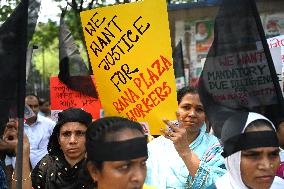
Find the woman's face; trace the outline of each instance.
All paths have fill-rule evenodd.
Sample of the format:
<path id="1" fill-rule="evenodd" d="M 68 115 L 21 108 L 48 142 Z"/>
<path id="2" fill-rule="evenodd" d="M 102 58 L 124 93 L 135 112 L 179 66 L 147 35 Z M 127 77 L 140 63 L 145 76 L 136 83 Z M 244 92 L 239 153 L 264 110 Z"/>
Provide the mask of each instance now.
<path id="1" fill-rule="evenodd" d="M 183 126 L 193 132 L 199 132 L 199 130 L 203 124 L 205 120 L 205 115 L 203 106 L 201 102 L 198 94 L 194 94 L 188 93 L 182 99 L 179 105 L 178 106 L 178 115 L 177 115 L 179 120 L 182 120 Z"/>
<path id="2" fill-rule="evenodd" d="M 279 148 L 275 147 L 261 147 L 259 148 L 255 148 L 247 150 L 243 150 L 241 154 L 241 165 L 240 163 L 241 176 L 243 181 L 249 188 L 256 189 L 269 189 L 273 181 L 275 174 L 276 171 L 280 163 L 279 154 Z"/>
<path id="3" fill-rule="evenodd" d="M 104 162 L 102 171 L 97 174 L 96 178 L 98 185 L 98 189 L 141 189 L 143 186 L 145 180 L 146 174 L 146 157 L 142 157 L 140 158 L 134 159 L 127 161 L 114 161 Z"/>
<path id="4" fill-rule="evenodd" d="M 277 169 L 280 163 L 279 152 L 279 147 L 260 147 L 258 148 L 254 148 L 246 150 L 242 150 L 241 155 L 241 161 L 240 166 L 241 176 L 244 183 L 246 185 L 250 188 L 255 189 L 269 189 L 272 184 Z M 246 132 L 267 131 L 272 131 L 272 129 L 268 127 L 261 127 L 259 128 L 248 128 Z"/>
<path id="5" fill-rule="evenodd" d="M 141 189 L 144 183 L 146 175 L 146 163 L 147 157 L 141 157 L 139 158 L 133 159 L 126 161 L 107 161 L 103 162 L 102 170 L 98 170 L 90 163 L 88 163 L 88 169 L 94 181 L 96 181 L 98 185 L 98 189 Z M 120 136 L 117 136 L 119 141 L 126 140 L 136 137 L 140 137 L 143 136 L 142 133 L 136 133 L 130 130 L 125 130 L 119 133 Z"/>
<path id="6" fill-rule="evenodd" d="M 74 161 L 78 161 L 82 160 L 85 156 L 86 151 L 85 146 L 85 140 L 86 142 L 85 135 L 87 127 L 83 124 L 78 122 L 68 122 L 64 124 L 63 124 L 60 129 L 59 139 L 59 143 L 62 150 L 67 161 L 69 162 L 69 160 Z"/>

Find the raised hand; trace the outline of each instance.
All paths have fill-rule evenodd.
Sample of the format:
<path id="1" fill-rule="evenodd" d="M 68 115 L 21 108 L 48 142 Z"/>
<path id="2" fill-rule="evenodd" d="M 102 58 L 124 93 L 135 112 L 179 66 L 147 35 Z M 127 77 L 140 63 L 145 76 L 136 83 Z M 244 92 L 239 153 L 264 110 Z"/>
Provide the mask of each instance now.
<path id="1" fill-rule="evenodd" d="M 6 124 L 6 128 L 5 128 L 3 136 L 3 140 L 6 146 L 6 149 L 9 150 L 13 151 L 17 154 L 18 135 L 18 121 L 15 119 L 10 119 L 8 123 Z M 24 132 L 23 139 L 23 152 L 28 155 L 29 155 L 30 150 L 30 146 L 29 141 L 26 134 Z"/>
<path id="2" fill-rule="evenodd" d="M 168 130 L 162 129 L 161 130 L 162 133 L 164 137 L 169 139 L 172 140 L 175 147 L 175 148 L 181 157 L 190 153 L 190 150 L 187 136 L 187 132 L 185 128 L 180 125 L 181 126 L 177 126 L 173 123 L 168 120 L 169 119 L 164 118 L 163 121 L 169 128 Z M 181 123 L 180 121 L 179 123 Z"/>

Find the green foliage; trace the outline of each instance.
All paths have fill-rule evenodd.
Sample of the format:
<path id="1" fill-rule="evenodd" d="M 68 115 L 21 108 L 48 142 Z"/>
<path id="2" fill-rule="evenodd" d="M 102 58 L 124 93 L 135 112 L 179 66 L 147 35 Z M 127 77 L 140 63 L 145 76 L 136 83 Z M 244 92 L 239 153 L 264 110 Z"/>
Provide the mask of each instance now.
<path id="1" fill-rule="evenodd" d="M 39 47 L 34 51 L 30 74 L 27 84 L 27 91 L 36 92 L 33 90 L 39 90 L 44 95 L 48 96 L 49 80 L 49 76 L 57 76 L 59 71 L 59 51 L 58 44 L 59 28 L 59 24 L 50 20 L 46 23 L 38 23 L 34 34 L 31 43 Z M 81 11 L 98 7 L 106 6 L 106 0 L 51 0 L 58 2 L 67 2 L 68 6 L 64 19 L 77 43 L 80 48 L 79 48 L 81 55 L 88 65 L 88 59 L 83 38 L 82 27 L 81 25 L 80 14 Z M 0 23 L 5 21 L 13 11 L 16 6 L 20 0 L 6 0 L 6 5 L 0 7 Z M 116 0 L 116 4 L 127 3 L 134 0 Z M 61 10 L 65 10 L 67 7 L 61 7 Z"/>
<path id="2" fill-rule="evenodd" d="M 0 21 L 3 22 L 7 19 L 12 12 L 14 10 L 10 7 L 12 6 L 4 5 L 5 6 L 1 7 L 0 11 L 0 15 L 1 15 Z"/>
<path id="3" fill-rule="evenodd" d="M 37 70 L 39 70 L 40 74 L 44 75 L 44 76 L 47 81 L 50 76 L 57 76 L 59 72 L 59 47 L 58 49 L 59 42 L 57 38 L 50 43 L 48 47 L 43 47 L 42 49 L 39 45 L 39 49 L 35 50 L 34 49 L 33 59 L 33 63 L 34 63 Z M 81 55 L 85 62 L 89 61 L 88 60 L 86 52 L 84 50 L 83 45 L 80 41 L 76 41 L 77 45 L 78 44 Z"/>
<path id="4" fill-rule="evenodd" d="M 39 49 L 34 51 L 33 58 L 33 63 L 34 63 L 37 70 L 39 70 L 40 74 L 44 75 L 45 80 L 48 80 L 49 77 L 58 75 L 59 69 L 59 54 L 58 43 L 58 39 L 54 39 L 51 44 L 47 47 L 41 48 L 39 46 Z"/>
<path id="5" fill-rule="evenodd" d="M 7 3 L 2 5 L 4 6 L 0 6 L 0 23 L 4 22 L 11 14 L 16 6 L 19 2 L 21 0 L 6 0 L 5 2 Z"/>
<path id="6" fill-rule="evenodd" d="M 38 23 L 37 28 L 36 26 L 36 31 L 33 36 L 32 43 L 37 45 L 41 48 L 48 48 L 54 41 L 54 39 L 58 37 L 59 27 L 56 22 L 54 22 L 50 20 L 49 19 L 47 23 Z"/>
<path id="7" fill-rule="evenodd" d="M 64 19 L 72 34 L 75 40 L 80 40 L 84 41 L 83 38 L 83 34 L 80 17 L 75 11 L 68 11 L 65 15 Z"/>
<path id="8" fill-rule="evenodd" d="M 36 94 L 38 93 L 40 88 L 41 88 L 42 82 L 42 77 L 38 70 L 36 69 L 34 64 L 31 64 L 30 67 L 29 73 L 29 77 L 27 78 L 26 87 L 26 93 L 31 94 Z"/>
<path id="9" fill-rule="evenodd" d="M 106 5 L 106 0 L 53 0 L 56 2 L 66 2 L 72 9 L 74 11 L 78 13 L 82 11 L 87 9 L 91 9 L 96 7 L 100 7 Z M 63 10 L 66 7 L 62 7 Z"/>

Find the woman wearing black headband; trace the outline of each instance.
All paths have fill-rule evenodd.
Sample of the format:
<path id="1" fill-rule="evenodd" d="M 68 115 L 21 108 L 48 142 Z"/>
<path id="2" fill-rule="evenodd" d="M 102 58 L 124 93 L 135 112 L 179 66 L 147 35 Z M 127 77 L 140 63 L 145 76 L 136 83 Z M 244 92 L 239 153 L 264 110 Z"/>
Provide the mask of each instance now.
<path id="1" fill-rule="evenodd" d="M 143 186 L 146 174 L 146 161 L 148 156 L 147 151 L 147 141 L 140 124 L 136 122 L 128 120 L 129 119 L 118 117 L 107 117 L 95 121 L 88 127 L 86 135 L 86 141 L 87 157 L 88 161 L 87 166 L 89 173 L 97 185 L 97 189 L 141 189 Z"/>
<path id="2" fill-rule="evenodd" d="M 85 133 L 89 124 L 92 122 L 92 116 L 88 113 L 81 109 L 77 108 L 71 108 L 58 113 L 58 121 L 49 140 L 48 149 L 49 154 L 46 155 L 36 166 L 32 172 L 32 182 L 34 188 L 47 189 L 78 189 L 90 187 L 90 183 L 85 184 L 82 179 L 78 178 L 81 172 L 83 172 L 86 151 L 85 146 Z M 84 177 L 88 177 L 87 173 Z"/>
<path id="3" fill-rule="evenodd" d="M 279 164 L 279 146 L 274 126 L 271 121 L 259 114 L 250 112 L 242 112 L 244 113 L 239 113 L 229 118 L 224 124 L 222 131 L 221 137 L 224 147 L 224 151 L 222 155 L 225 157 L 225 164 L 228 171 L 226 174 L 217 180 L 214 186 L 208 188 L 227 189 L 284 189 L 284 180 L 274 175 Z"/>

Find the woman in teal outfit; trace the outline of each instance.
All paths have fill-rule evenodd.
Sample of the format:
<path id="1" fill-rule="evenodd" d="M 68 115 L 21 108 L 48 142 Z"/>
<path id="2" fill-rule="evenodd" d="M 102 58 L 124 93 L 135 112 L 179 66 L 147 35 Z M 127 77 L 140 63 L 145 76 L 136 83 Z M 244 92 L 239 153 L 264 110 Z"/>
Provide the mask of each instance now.
<path id="1" fill-rule="evenodd" d="M 196 88 L 186 87 L 178 91 L 177 98 L 178 103 L 177 120 L 178 118 L 179 128 L 167 120 L 163 120 L 171 129 L 171 131 L 162 129 L 163 136 L 158 137 L 148 144 L 148 149 L 147 172 L 146 183 L 161 189 L 172 188 L 185 189 L 198 189 L 205 188 L 213 183 L 226 172 L 224 164 L 224 159 L 221 155 L 222 149 L 218 139 L 216 137 L 205 132 L 206 129 L 204 108 L 200 101 L 198 93 Z"/>

